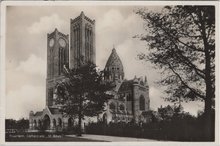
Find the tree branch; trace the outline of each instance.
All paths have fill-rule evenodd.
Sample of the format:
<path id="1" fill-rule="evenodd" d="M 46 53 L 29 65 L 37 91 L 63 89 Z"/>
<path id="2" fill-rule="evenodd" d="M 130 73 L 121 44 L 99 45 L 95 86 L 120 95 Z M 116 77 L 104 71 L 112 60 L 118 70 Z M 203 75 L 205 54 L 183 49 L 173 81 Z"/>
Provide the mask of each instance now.
<path id="1" fill-rule="evenodd" d="M 183 57 L 182 61 L 187 65 L 193 69 L 194 69 L 197 74 L 202 78 L 205 79 L 205 73 L 201 70 L 196 67 L 197 66 L 193 64 L 187 57 L 183 55 L 181 50 L 178 49 L 178 46 L 175 45 L 175 48 L 180 52 L 176 55 L 181 55 L 182 59 Z"/>
<path id="2" fill-rule="evenodd" d="M 204 50 L 196 48 L 196 47 L 188 45 L 180 40 L 180 39 L 175 37 L 166 31 L 166 29 L 161 26 L 163 26 L 160 22 L 159 25 L 156 26 L 159 27 L 171 38 L 177 41 L 183 45 L 189 48 L 190 48 L 195 51 L 202 52 L 204 53 Z M 150 19 L 153 23 L 157 24 L 159 23 L 157 23 L 158 21 L 159 20 L 154 20 L 153 18 L 149 16 L 148 19 Z"/>
<path id="3" fill-rule="evenodd" d="M 184 58 L 185 61 L 187 61 L 188 65 L 194 69 L 198 75 L 204 79 L 205 79 L 205 73 L 201 70 L 196 67 L 197 66 L 193 64 L 187 57 L 183 55 L 181 50 L 179 48 L 175 41 L 177 41 L 189 48 L 193 49 L 195 52 L 195 50 L 201 52 L 205 53 L 204 52 L 204 51 L 188 45 L 184 43 L 178 39 L 174 37 L 169 33 L 167 32 L 165 28 L 163 28 L 161 24 L 157 27 L 160 27 L 165 33 L 166 34 L 168 35 L 175 46 L 175 48 L 179 51 L 180 55 Z M 151 20 L 155 23 L 155 22 L 152 18 Z"/>
<path id="4" fill-rule="evenodd" d="M 169 70 L 170 68 L 172 72 L 178 77 L 182 84 L 192 92 L 199 97 L 203 99 L 205 99 L 205 96 L 202 95 L 197 92 L 192 88 L 185 82 L 184 82 L 182 78 L 173 68 L 170 63 L 167 63 L 169 67 Z"/>

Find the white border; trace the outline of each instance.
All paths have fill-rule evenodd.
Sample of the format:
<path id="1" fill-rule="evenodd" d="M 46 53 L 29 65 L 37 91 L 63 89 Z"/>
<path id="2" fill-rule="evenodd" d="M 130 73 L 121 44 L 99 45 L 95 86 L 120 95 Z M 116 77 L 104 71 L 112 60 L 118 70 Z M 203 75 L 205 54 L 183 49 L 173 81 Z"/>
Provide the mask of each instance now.
<path id="1" fill-rule="evenodd" d="M 1 27 L 0 32 L 1 33 L 0 42 L 1 49 L 0 50 L 0 82 L 0 144 L 4 141 L 5 137 L 5 119 L 5 87 L 5 30 L 7 30 L 3 28 L 5 28 L 5 22 L 7 21 L 4 21 L 6 15 L 3 15 L 6 7 L 3 7 L 1 4 L 1 16 L 0 23 Z"/>
<path id="2" fill-rule="evenodd" d="M 129 145 L 127 146 L 134 145 L 168 145 L 166 146 L 175 145 L 181 146 L 184 145 L 188 145 L 188 144 L 196 146 L 213 145 L 219 145 L 219 98 L 218 100 L 219 94 L 219 61 L 220 51 L 218 50 L 219 46 L 219 1 L 3 1 L 1 3 L 1 30 L 0 28 L 1 36 L 1 41 L 0 39 L 1 46 L 1 50 L 0 54 L 1 58 L 0 63 L 1 63 L 0 74 L 0 93 L 1 97 L 0 102 L 0 144 L 9 145 L 74 145 L 78 145 L 82 146 L 87 145 L 115 145 L 120 146 Z M 133 5 L 139 6 L 144 5 L 151 6 L 164 5 L 168 5 L 166 4 L 173 5 L 215 5 L 216 9 L 216 17 L 215 15 L 216 21 L 216 59 L 215 57 L 216 65 L 216 110 L 215 133 L 215 142 L 157 142 L 5 142 L 5 85 L 6 81 L 5 80 L 5 39 L 6 17 L 6 7 L 9 6 L 77 6 L 75 5 L 84 6 L 96 6 L 94 5 L 102 6 L 106 5 L 117 6 L 135 6 Z"/>

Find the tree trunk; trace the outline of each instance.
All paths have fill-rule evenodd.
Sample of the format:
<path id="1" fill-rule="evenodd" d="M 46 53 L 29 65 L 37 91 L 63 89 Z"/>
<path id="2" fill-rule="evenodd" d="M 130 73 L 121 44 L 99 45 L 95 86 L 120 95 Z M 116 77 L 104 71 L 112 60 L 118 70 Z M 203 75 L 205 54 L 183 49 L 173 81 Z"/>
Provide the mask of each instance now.
<path id="1" fill-rule="evenodd" d="M 210 76 L 211 72 L 210 65 L 210 57 L 209 53 L 206 53 L 206 73 L 205 71 L 206 77 L 206 89 L 205 106 L 204 112 L 205 116 L 205 125 L 206 123 L 205 128 L 206 138 L 209 140 L 213 139 L 214 133 L 214 118 L 212 118 L 212 97 L 213 99 L 212 90 L 211 74 Z"/>
<path id="2" fill-rule="evenodd" d="M 214 121 L 213 120 L 211 116 L 212 100 L 213 95 L 212 94 L 212 88 L 211 75 L 210 58 L 209 49 L 207 48 L 205 48 L 206 63 L 205 68 L 205 75 L 206 89 L 205 106 L 205 111 L 204 109 L 205 117 L 205 121 L 206 121 L 205 123 L 206 131 L 205 131 L 207 135 L 207 139 L 210 139 L 212 137 L 213 129 L 211 128 Z M 207 44 L 205 44 L 208 42 L 204 41 L 207 42 L 205 43 L 204 43 L 206 47 L 208 47 Z"/>
<path id="3" fill-rule="evenodd" d="M 214 118 L 212 118 L 212 102 L 213 94 L 212 89 L 211 72 L 211 62 L 210 49 L 206 36 L 206 30 L 205 25 L 203 19 L 202 13 L 201 10 L 199 14 L 201 26 L 201 31 L 204 44 L 205 58 L 205 80 L 206 88 L 205 103 L 205 107 L 204 111 L 205 117 L 205 126 L 204 124 L 205 129 L 204 133 L 208 141 L 209 140 L 214 140 Z"/>
<path id="4" fill-rule="evenodd" d="M 82 97 L 80 97 L 79 105 L 79 109 L 78 118 L 79 118 L 78 121 L 78 129 L 77 136 L 82 136 L 82 129 L 81 125 L 82 121 Z"/>

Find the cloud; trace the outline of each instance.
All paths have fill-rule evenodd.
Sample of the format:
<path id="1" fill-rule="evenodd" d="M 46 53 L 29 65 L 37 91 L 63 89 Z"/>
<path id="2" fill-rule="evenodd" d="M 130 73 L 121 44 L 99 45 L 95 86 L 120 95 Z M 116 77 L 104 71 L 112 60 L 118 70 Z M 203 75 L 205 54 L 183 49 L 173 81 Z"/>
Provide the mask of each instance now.
<path id="1" fill-rule="evenodd" d="M 46 72 L 46 61 L 39 57 L 33 54 L 31 54 L 25 61 L 21 61 L 19 62 L 17 67 L 12 67 L 7 70 L 6 79 L 6 112 L 6 118 L 11 118 L 18 119 L 23 117 L 27 118 L 30 111 L 31 110 L 37 111 L 43 109 L 45 105 L 46 97 L 46 84 L 45 80 Z"/>
<path id="2" fill-rule="evenodd" d="M 204 102 L 198 101 L 192 101 L 188 102 L 183 102 L 182 105 L 184 109 L 184 111 L 188 112 L 193 115 L 197 116 L 198 112 L 199 111 L 203 111 L 204 109 Z"/>
<path id="3" fill-rule="evenodd" d="M 120 23 L 124 21 L 124 19 L 122 15 L 123 14 L 119 13 L 121 12 L 115 9 L 112 9 L 110 10 L 103 15 L 102 21 L 98 21 L 97 24 L 98 27 L 96 28 L 99 30 L 106 31 L 106 32 L 110 31 L 114 31 L 118 29 L 119 26 L 124 24 Z M 115 27 L 116 25 L 117 27 Z"/>
<path id="4" fill-rule="evenodd" d="M 23 117 L 27 118 L 29 114 L 30 110 L 35 110 L 33 111 L 41 110 L 44 108 L 46 99 L 45 96 L 46 91 L 44 86 L 25 85 L 21 86 L 23 87 L 18 88 L 15 90 L 11 90 L 6 96 L 6 118 L 12 118 L 19 119 Z"/>
<path id="5" fill-rule="evenodd" d="M 66 24 L 67 23 L 58 16 L 60 15 L 54 14 L 50 15 L 52 16 L 45 16 L 41 17 L 39 21 L 35 22 L 30 26 L 27 29 L 30 34 L 42 34 L 42 32 L 51 32 L 56 28 L 58 28 L 58 30 L 62 30 Z"/>
<path id="6" fill-rule="evenodd" d="M 137 34 L 147 33 L 143 26 L 143 20 L 133 12 L 133 7 L 121 7 L 102 7 L 77 7 L 73 7 L 67 7 L 59 9 L 56 7 L 17 7 L 8 12 L 7 31 L 7 39 L 6 60 L 7 66 L 6 73 L 7 107 L 7 117 L 16 117 L 27 116 L 30 110 L 42 110 L 45 104 L 46 72 L 46 67 L 47 33 L 51 33 L 56 27 L 61 32 L 70 34 L 70 28 L 69 19 L 79 15 L 81 10 L 84 10 L 86 16 L 96 20 L 96 62 L 99 67 L 103 69 L 114 45 L 124 65 L 125 75 L 127 79 L 132 79 L 135 75 L 140 76 L 147 75 L 150 91 L 151 108 L 155 109 L 166 102 L 160 96 L 164 94 L 154 82 L 162 76 L 150 67 L 152 67 L 149 62 L 142 62 L 136 59 L 139 52 L 146 51 L 146 46 L 145 42 L 131 38 Z M 152 10 L 160 9 L 157 7 L 151 7 Z M 24 19 L 26 21 L 18 21 Z"/>
<path id="7" fill-rule="evenodd" d="M 150 108 L 153 110 L 158 110 L 156 109 L 162 105 L 163 106 L 164 106 L 168 104 L 168 102 L 165 102 L 163 98 L 162 97 L 163 94 L 160 89 L 157 88 L 153 86 L 150 86 L 149 89 L 150 105 Z"/>
<path id="8" fill-rule="evenodd" d="M 143 47 L 143 43 L 138 40 L 131 38 L 135 35 L 140 33 L 143 29 L 142 23 L 138 23 L 141 22 L 141 21 L 139 17 L 133 13 L 130 14 L 125 16 L 118 10 L 116 9 L 111 9 L 105 13 L 97 20 L 96 29 L 97 29 L 96 34 L 97 39 L 96 40 L 97 45 L 96 49 L 97 55 L 97 63 L 99 63 L 99 66 L 104 67 L 105 64 L 110 54 L 113 47 L 114 46 L 115 46 L 117 51 L 120 56 L 123 62 L 124 66 L 127 66 L 127 62 L 128 60 L 136 58 L 138 49 Z M 125 59 L 126 56 L 129 59 Z M 124 58 L 125 60 L 123 61 Z"/>
<path id="9" fill-rule="evenodd" d="M 162 105 L 163 107 L 169 105 L 174 105 L 174 103 L 166 101 L 164 101 L 163 97 L 162 99 L 164 93 L 160 91 L 162 90 L 160 89 L 159 89 L 153 86 L 150 86 L 149 92 L 150 100 L 150 107 L 152 110 L 156 110 L 157 112 L 157 108 L 161 106 Z M 194 101 L 184 102 L 185 101 L 181 102 L 182 107 L 183 105 L 183 109 L 185 112 L 189 112 L 192 115 L 197 116 L 198 112 L 199 111 L 203 111 L 204 107 L 204 102 L 198 101 Z"/>
<path id="10" fill-rule="evenodd" d="M 137 39 L 134 39 L 133 36 L 144 32 L 143 25 L 143 21 L 140 17 L 133 13 L 128 14 L 130 15 L 125 16 L 118 10 L 112 9 L 107 12 L 103 14 L 103 17 L 97 21 L 97 50 L 97 62 L 100 67 L 104 68 L 106 62 L 109 56 L 114 45 L 119 56 L 122 61 L 124 67 L 125 77 L 127 79 L 133 79 L 135 75 L 138 77 L 143 76 L 147 76 L 150 89 L 150 97 L 151 103 L 150 105 L 153 110 L 157 110 L 160 105 L 165 105 L 169 104 L 162 99 L 162 93 L 160 89 L 156 87 L 155 81 L 161 75 L 155 71 L 152 71 L 152 67 L 149 62 L 145 62 L 138 60 L 137 55 L 141 52 L 145 52 L 146 43 Z M 106 47 L 109 46 L 109 48 Z"/>
<path id="11" fill-rule="evenodd" d="M 26 73 L 34 74 L 38 75 L 45 76 L 46 72 L 46 61 L 41 58 L 36 56 L 37 55 L 31 54 L 27 60 L 23 61 L 20 62 L 18 66 L 17 66 L 15 70 L 18 71 L 22 71 Z"/>

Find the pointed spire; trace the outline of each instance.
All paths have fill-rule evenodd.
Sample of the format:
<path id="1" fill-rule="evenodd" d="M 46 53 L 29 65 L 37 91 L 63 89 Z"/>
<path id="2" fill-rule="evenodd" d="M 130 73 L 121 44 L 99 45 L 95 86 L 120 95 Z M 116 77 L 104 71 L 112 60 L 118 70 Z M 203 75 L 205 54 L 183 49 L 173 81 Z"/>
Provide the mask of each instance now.
<path id="1" fill-rule="evenodd" d="M 144 81 L 146 86 L 148 86 L 147 77 L 145 75 L 145 80 Z"/>
<path id="2" fill-rule="evenodd" d="M 113 44 L 113 47 L 112 52 L 116 52 L 115 46 Z"/>
<path id="3" fill-rule="evenodd" d="M 83 17 L 81 16 L 85 16 L 83 11 L 82 10 L 80 16 Z"/>
<path id="4" fill-rule="evenodd" d="M 55 27 L 54 33 L 57 34 L 58 33 L 58 29 L 56 28 Z"/>
<path id="5" fill-rule="evenodd" d="M 133 80 L 134 83 L 138 83 L 138 77 L 137 79 L 136 74 Z"/>

